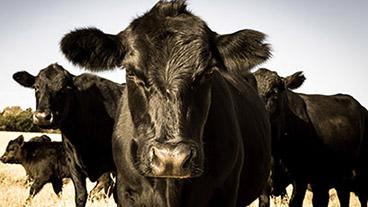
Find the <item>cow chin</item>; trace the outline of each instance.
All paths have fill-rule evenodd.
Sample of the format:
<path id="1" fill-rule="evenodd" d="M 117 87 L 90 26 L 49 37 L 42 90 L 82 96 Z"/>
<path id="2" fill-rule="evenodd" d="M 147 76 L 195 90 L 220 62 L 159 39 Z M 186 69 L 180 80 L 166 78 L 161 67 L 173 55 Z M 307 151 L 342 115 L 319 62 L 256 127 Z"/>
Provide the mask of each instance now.
<path id="1" fill-rule="evenodd" d="M 35 119 L 33 119 L 33 124 L 34 124 L 43 129 L 55 129 L 59 128 L 59 124 L 55 121 L 55 119 L 50 122 L 51 121 L 46 121 L 46 122 L 41 120 Z"/>

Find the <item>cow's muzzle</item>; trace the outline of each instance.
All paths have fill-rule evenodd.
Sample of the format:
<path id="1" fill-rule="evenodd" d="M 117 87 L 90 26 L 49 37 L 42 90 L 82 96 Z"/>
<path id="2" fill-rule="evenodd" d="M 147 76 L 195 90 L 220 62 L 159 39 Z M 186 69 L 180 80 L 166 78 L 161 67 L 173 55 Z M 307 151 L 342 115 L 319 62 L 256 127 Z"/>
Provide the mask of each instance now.
<path id="1" fill-rule="evenodd" d="M 152 146 L 149 150 L 148 155 L 149 163 L 152 175 L 147 175 L 152 177 L 173 178 L 183 178 L 196 177 L 201 175 L 202 171 L 198 165 L 198 151 L 196 147 L 190 144 L 178 143 L 180 144 L 159 144 Z"/>
<path id="2" fill-rule="evenodd" d="M 36 110 L 33 115 L 33 123 L 40 126 L 48 126 L 52 124 L 54 119 L 53 113 L 47 110 L 43 111 Z"/>

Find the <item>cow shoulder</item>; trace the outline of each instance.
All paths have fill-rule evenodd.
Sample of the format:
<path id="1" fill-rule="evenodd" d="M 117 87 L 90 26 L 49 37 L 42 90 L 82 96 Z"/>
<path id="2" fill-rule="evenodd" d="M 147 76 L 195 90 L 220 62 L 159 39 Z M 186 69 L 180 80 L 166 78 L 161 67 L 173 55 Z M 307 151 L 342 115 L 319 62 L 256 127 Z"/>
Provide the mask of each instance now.
<path id="1" fill-rule="evenodd" d="M 360 142 L 360 127 L 362 119 L 361 118 L 361 105 L 351 96 L 343 94 L 338 94 L 329 96 L 323 95 L 304 95 L 300 96 L 305 100 L 308 115 L 318 136 L 322 139 L 324 143 L 334 147 L 338 150 L 348 151 L 357 150 Z"/>

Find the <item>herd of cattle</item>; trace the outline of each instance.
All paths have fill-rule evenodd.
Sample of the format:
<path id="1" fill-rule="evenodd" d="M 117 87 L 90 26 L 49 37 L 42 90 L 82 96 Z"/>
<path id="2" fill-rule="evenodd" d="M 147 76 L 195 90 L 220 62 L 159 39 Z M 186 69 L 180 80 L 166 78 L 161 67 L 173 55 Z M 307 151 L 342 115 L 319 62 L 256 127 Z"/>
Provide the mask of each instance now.
<path id="1" fill-rule="evenodd" d="M 251 74 L 250 69 L 271 57 L 270 46 L 264 42 L 265 34 L 252 30 L 241 30 L 232 34 L 220 35 L 212 31 L 205 22 L 187 10 L 185 0 L 160 1 L 148 12 L 132 21 L 128 27 L 116 35 L 107 34 L 95 28 L 78 29 L 65 35 L 60 44 L 61 50 L 71 63 L 92 71 L 101 71 L 118 67 L 126 69 L 126 84 L 119 84 L 91 74 L 73 75 L 58 64 L 51 64 L 34 76 L 24 71 L 15 73 L 12 78 L 22 86 L 35 89 L 36 107 L 33 117 L 33 123 L 46 128 L 59 128 L 62 134 L 62 143 L 43 140 L 24 142 L 22 136 L 10 141 L 5 153 L 1 158 L 1 162 L 22 164 L 33 181 L 30 191 L 29 200 L 40 190 L 45 183 L 51 182 L 56 195 L 62 190 L 62 178 L 70 177 L 75 187 L 75 202 L 77 207 L 85 206 L 87 198 L 86 178 L 99 183 L 95 191 L 111 188 L 117 205 L 127 207 L 163 207 L 246 206 L 259 197 L 261 206 L 268 206 L 270 195 L 283 195 L 287 185 L 292 184 L 293 190 L 289 206 L 302 206 L 308 183 L 313 190 L 313 206 L 327 206 L 329 199 L 328 189 L 333 188 L 337 191 L 341 206 L 349 206 L 349 196 L 352 191 L 358 196 L 362 206 L 367 206 L 368 184 L 368 111 L 349 95 L 340 94 L 331 96 L 296 93 L 291 90 L 303 84 L 305 77 L 301 72 L 282 78 L 276 72 L 262 68 Z M 110 174 L 115 177 L 116 183 L 111 180 Z"/>

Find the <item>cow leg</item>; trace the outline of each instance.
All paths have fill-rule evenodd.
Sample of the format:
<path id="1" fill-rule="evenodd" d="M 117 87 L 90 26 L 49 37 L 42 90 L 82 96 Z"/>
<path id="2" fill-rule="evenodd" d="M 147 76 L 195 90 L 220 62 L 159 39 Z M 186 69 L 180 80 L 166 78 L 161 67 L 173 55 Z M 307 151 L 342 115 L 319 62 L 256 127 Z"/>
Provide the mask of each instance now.
<path id="1" fill-rule="evenodd" d="M 293 185 L 293 189 L 291 197 L 289 202 L 289 206 L 292 207 L 302 207 L 303 203 L 303 202 L 307 188 L 307 182 L 303 181 L 295 181 Z"/>
<path id="2" fill-rule="evenodd" d="M 54 178 L 52 181 L 52 186 L 55 193 L 57 195 L 60 197 L 61 195 L 63 183 L 61 178 Z"/>
<path id="3" fill-rule="evenodd" d="M 314 185 L 312 186 L 313 192 L 313 196 L 312 200 L 313 206 L 323 207 L 327 207 L 328 205 L 329 199 L 329 195 L 328 191 L 329 191 L 328 187 L 324 185 Z"/>
<path id="4" fill-rule="evenodd" d="M 269 177 L 268 182 L 264 189 L 259 197 L 259 207 L 269 207 L 270 205 L 270 200 L 271 188 L 270 184 L 271 186 L 271 180 Z"/>
<path id="5" fill-rule="evenodd" d="M 48 180 L 41 177 L 40 178 L 36 178 L 31 186 L 30 191 L 29 197 L 27 198 L 26 203 L 30 203 L 33 198 L 42 188 L 48 181 Z"/>
<path id="6" fill-rule="evenodd" d="M 340 204 L 341 207 L 349 207 L 350 197 L 350 189 L 348 184 L 344 181 L 340 184 L 335 187 L 339 200 Z"/>
<path id="7" fill-rule="evenodd" d="M 86 187 L 86 177 L 82 175 L 84 174 L 77 172 L 75 169 L 74 173 L 71 169 L 71 178 L 73 182 L 75 191 L 75 199 L 76 207 L 84 207 L 86 203 L 87 199 L 87 195 L 88 195 Z"/>
<path id="8" fill-rule="evenodd" d="M 350 192 L 348 190 L 344 189 L 340 189 L 336 188 L 337 194 L 339 199 L 340 205 L 342 207 L 349 207 L 350 197 Z"/>
<path id="9" fill-rule="evenodd" d="M 367 207 L 368 192 L 367 190 L 368 182 L 368 178 L 366 178 L 368 175 L 368 174 L 367 170 L 362 171 L 364 172 L 360 171 L 359 170 L 358 174 L 355 179 L 356 179 L 354 185 L 354 190 L 359 199 L 360 202 L 362 207 Z"/>
<path id="10" fill-rule="evenodd" d="M 367 207 L 368 206 L 367 203 L 367 197 L 365 196 L 359 196 L 359 200 L 361 204 L 361 207 Z"/>

